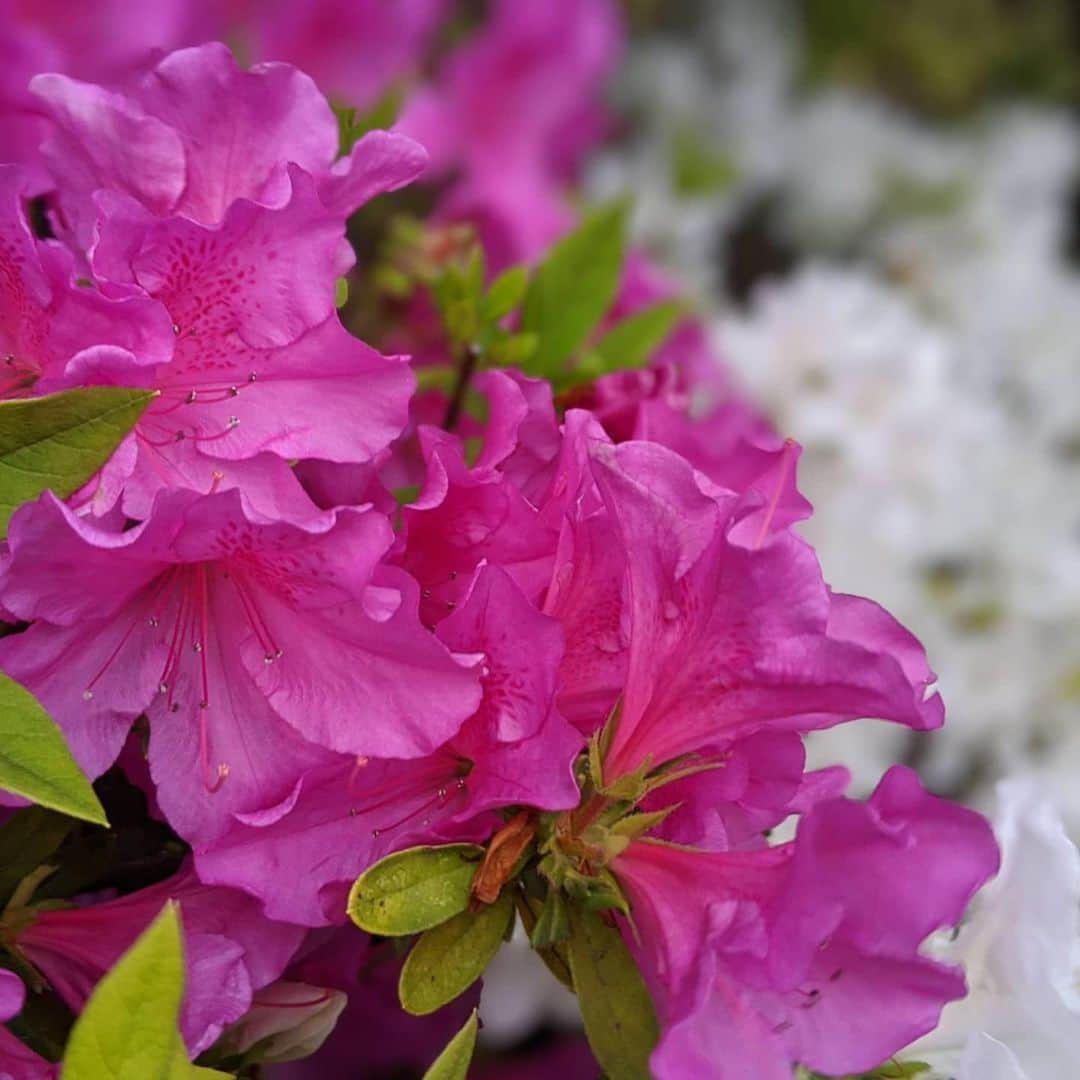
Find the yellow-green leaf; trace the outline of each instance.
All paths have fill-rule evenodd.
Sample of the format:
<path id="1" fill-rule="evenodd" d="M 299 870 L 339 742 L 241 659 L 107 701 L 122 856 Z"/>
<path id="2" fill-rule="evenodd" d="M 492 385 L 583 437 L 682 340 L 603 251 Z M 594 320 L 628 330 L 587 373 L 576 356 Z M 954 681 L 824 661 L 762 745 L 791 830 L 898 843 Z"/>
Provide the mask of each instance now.
<path id="1" fill-rule="evenodd" d="M 63 1064 L 63 1080 L 177 1080 L 191 1071 L 182 1066 L 186 1061 L 178 1028 L 184 973 L 180 925 L 176 907 L 171 901 L 97 986 L 71 1032 Z"/>
<path id="2" fill-rule="evenodd" d="M 600 208 L 587 216 L 577 230 L 561 239 L 534 273 L 523 302 L 521 330 L 538 335 L 538 345 L 524 366 L 528 373 L 550 377 L 560 371 L 566 360 L 582 346 L 614 300 L 618 288 L 626 239 L 627 205 L 619 201 Z"/>
<path id="3" fill-rule="evenodd" d="M 521 303 L 528 285 L 528 269 L 523 266 L 513 266 L 502 273 L 494 280 L 480 304 L 481 315 L 487 321 L 492 322 L 503 318 Z"/>
<path id="4" fill-rule="evenodd" d="M 684 307 L 677 301 L 667 301 L 643 309 L 618 322 L 596 345 L 593 351 L 597 358 L 602 372 L 644 367 L 656 348 L 664 342 L 683 313 Z"/>
<path id="5" fill-rule="evenodd" d="M 481 905 L 478 911 L 466 910 L 423 934 L 407 957 L 399 979 L 399 998 L 406 1011 L 414 1015 L 428 1015 L 456 998 L 478 979 L 496 954 L 510 926 L 514 914 L 513 899 L 508 891 L 504 891 L 493 905 Z"/>
<path id="6" fill-rule="evenodd" d="M 478 1011 L 474 1009 L 466 1023 L 453 1038 L 425 1074 L 422 1080 L 465 1080 L 475 1047 L 478 1029 Z"/>
<path id="7" fill-rule="evenodd" d="M 435 847 L 414 847 L 388 856 L 368 869 L 354 884 L 348 898 L 348 914 L 361 929 L 385 936 L 402 936 L 417 933 L 438 925 L 468 907 L 471 883 L 483 854 L 483 848 L 468 844 L 454 844 Z"/>
<path id="8" fill-rule="evenodd" d="M 114 387 L 95 387 L 66 391 L 42 397 L 0 402 L 0 538 L 6 533 L 10 516 L 19 505 L 35 498 L 48 488 L 63 499 L 77 490 L 101 468 L 158 392 L 151 390 Z"/>
<path id="9" fill-rule="evenodd" d="M 566 945 L 573 981 L 590 1047 L 609 1080 L 650 1080 L 649 1058 L 658 1041 L 659 1029 L 653 1003 L 639 971 L 619 931 L 595 913 L 570 907 L 571 936 Z"/>
<path id="10" fill-rule="evenodd" d="M 101 825 L 108 825 L 104 811 L 89 782 L 73 758 L 61 732 L 32 694 L 0 672 L 0 787 L 54 810 Z"/>

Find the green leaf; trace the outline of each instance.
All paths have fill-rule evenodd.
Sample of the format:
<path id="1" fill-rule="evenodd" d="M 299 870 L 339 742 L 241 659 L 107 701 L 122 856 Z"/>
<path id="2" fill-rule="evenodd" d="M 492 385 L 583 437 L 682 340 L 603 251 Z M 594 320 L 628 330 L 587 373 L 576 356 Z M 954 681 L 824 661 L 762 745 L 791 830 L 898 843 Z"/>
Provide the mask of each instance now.
<path id="1" fill-rule="evenodd" d="M 60 730 L 32 694 L 0 672 L 0 787 L 54 810 L 101 825 L 108 825 L 104 810 L 89 783 L 72 757 Z"/>
<path id="2" fill-rule="evenodd" d="M 347 908 L 349 916 L 362 930 L 385 936 L 402 936 L 417 933 L 438 925 L 464 910 L 469 904 L 471 883 L 483 854 L 481 847 L 467 843 L 433 847 L 416 847 L 392 854 L 374 865 L 358 878 L 350 891 Z"/>
<path id="3" fill-rule="evenodd" d="M 540 950 L 568 939 L 570 931 L 567 907 L 565 897 L 561 889 L 549 888 L 538 918 L 530 933 L 530 940 L 533 947 Z"/>
<path id="4" fill-rule="evenodd" d="M 483 905 L 475 912 L 468 909 L 423 934 L 407 957 L 399 978 L 399 998 L 404 1009 L 412 1015 L 428 1015 L 455 999 L 480 977 L 497 952 L 513 920 L 514 910 L 512 895 L 504 891 L 493 905 Z"/>
<path id="5" fill-rule="evenodd" d="M 690 197 L 718 194 L 731 186 L 738 177 L 738 169 L 734 160 L 729 156 L 711 149 L 702 140 L 700 131 L 693 127 L 683 127 L 676 131 L 672 140 L 672 172 L 675 189 L 678 194 Z"/>
<path id="6" fill-rule="evenodd" d="M 569 357 L 581 348 L 612 303 L 617 291 L 624 253 L 627 221 L 627 205 L 620 202 L 602 207 L 590 214 L 576 231 L 561 239 L 535 272 L 525 297 L 522 312 L 522 331 L 538 335 L 538 346 L 526 365 L 527 373 L 548 376 L 558 373 Z"/>
<path id="7" fill-rule="evenodd" d="M 480 304 L 480 312 L 483 319 L 488 322 L 493 322 L 503 318 L 518 306 L 524 297 L 529 281 L 527 268 L 519 265 L 507 269 L 494 280 Z"/>
<path id="8" fill-rule="evenodd" d="M 465 1080 L 475 1047 L 478 1029 L 478 1014 L 475 1008 L 466 1023 L 452 1039 L 424 1075 L 423 1080 Z"/>
<path id="9" fill-rule="evenodd" d="M 48 861 L 67 836 L 75 823 L 71 817 L 39 806 L 31 806 L 15 813 L 0 829 L 0 909 L 6 904 L 21 880 Z"/>
<path id="10" fill-rule="evenodd" d="M 113 387 L 97 387 L 67 391 L 43 397 L 0 402 L 0 539 L 6 532 L 10 516 L 19 505 L 36 498 L 48 488 L 63 499 L 78 489 L 101 468 L 158 392 L 150 390 Z"/>
<path id="11" fill-rule="evenodd" d="M 663 343 L 684 312 L 683 306 L 677 301 L 666 301 L 641 310 L 619 322 L 598 342 L 592 351 L 598 359 L 602 373 L 645 366 L 656 348 Z"/>
<path id="12" fill-rule="evenodd" d="M 568 989 L 573 991 L 573 984 L 564 945 L 560 943 L 545 947 L 533 946 L 535 952 L 555 978 Z M 525 895 L 518 895 L 518 911 L 523 925 L 531 940 L 542 912 L 541 900 Z"/>
<path id="13" fill-rule="evenodd" d="M 654 1007 L 644 982 L 618 929 L 607 924 L 599 915 L 572 907 L 570 911 L 571 933 L 567 948 L 575 991 L 578 997 L 588 1041 L 597 1060 L 611 1080 L 650 1080 L 649 1057 L 658 1040 L 659 1030 Z"/>
<path id="14" fill-rule="evenodd" d="M 178 1028 L 184 973 L 180 925 L 176 906 L 170 901 L 149 927 L 98 984 L 72 1030 L 63 1064 L 63 1080 L 176 1080 L 191 1073 L 189 1068 L 182 1068 L 177 1055 L 183 1055 L 183 1066 L 187 1064 Z"/>
<path id="15" fill-rule="evenodd" d="M 337 104 L 332 107 L 338 122 L 339 146 L 339 156 L 347 156 L 362 136 L 373 130 L 391 128 L 396 121 L 404 99 L 404 88 L 398 84 L 390 88 L 370 109 L 358 115 L 356 108 L 344 105 Z"/>

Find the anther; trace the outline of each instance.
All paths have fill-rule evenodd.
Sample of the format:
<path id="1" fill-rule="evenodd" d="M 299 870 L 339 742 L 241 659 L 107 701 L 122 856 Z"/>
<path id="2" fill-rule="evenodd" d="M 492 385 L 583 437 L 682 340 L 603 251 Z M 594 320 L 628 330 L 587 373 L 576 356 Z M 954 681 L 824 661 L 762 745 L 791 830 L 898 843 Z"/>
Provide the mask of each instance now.
<path id="1" fill-rule="evenodd" d="M 178 336 L 181 331 L 180 326 L 176 323 L 172 323 L 172 329 L 173 333 Z"/>
<path id="2" fill-rule="evenodd" d="M 93 692 L 88 689 L 84 690 L 82 696 L 84 701 L 88 701 L 92 700 L 93 696 Z"/>
<path id="3" fill-rule="evenodd" d="M 186 403 L 191 404 L 195 403 L 197 399 L 197 390 L 191 390 L 188 394 L 186 398 Z"/>

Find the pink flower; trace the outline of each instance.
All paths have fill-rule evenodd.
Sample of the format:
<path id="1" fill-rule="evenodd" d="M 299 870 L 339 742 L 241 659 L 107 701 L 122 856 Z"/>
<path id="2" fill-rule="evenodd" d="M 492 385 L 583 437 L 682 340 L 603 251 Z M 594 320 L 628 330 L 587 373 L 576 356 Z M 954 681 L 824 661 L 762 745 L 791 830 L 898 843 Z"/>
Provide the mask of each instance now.
<path id="1" fill-rule="evenodd" d="M 288 61 L 310 74 L 329 97 L 362 110 L 372 105 L 400 79 L 415 74 L 430 41 L 446 14 L 449 0 L 396 0 L 391 5 L 382 0 L 320 0 L 302 5 L 283 0 L 256 3 L 243 20 L 252 54 L 262 60 Z"/>
<path id="2" fill-rule="evenodd" d="M 122 0 L 103 0 L 98 4 L 74 5 L 64 0 L 5 0 L 0 5 L 0 52 L 5 61 L 0 77 L 0 140 L 5 160 L 27 166 L 33 195 L 46 191 L 52 184 L 37 150 L 48 126 L 27 87 L 32 77 L 40 72 L 59 71 L 81 78 L 117 85 L 151 64 L 157 50 L 169 49 L 214 35 L 203 4 L 193 4 L 188 0 L 162 0 L 140 11 L 140 18 L 131 18 L 130 6 Z"/>
<path id="3" fill-rule="evenodd" d="M 50 1080 L 57 1075 L 57 1067 L 43 1059 L 23 1043 L 3 1025 L 21 1012 L 25 1001 L 25 989 L 19 977 L 12 971 L 0 969 L 0 1080 Z"/>
<path id="4" fill-rule="evenodd" d="M 370 509 L 346 508 L 323 515 L 305 527 L 265 521 L 247 514 L 237 493 L 201 497 L 187 491 L 160 495 L 149 521 L 117 536 L 81 520 L 50 494 L 15 513 L 9 529 L 10 555 L 0 585 L 4 605 L 33 626 L 0 642 L 0 666 L 37 695 L 62 727 L 80 764 L 94 777 L 116 759 L 132 720 L 145 710 L 151 723 L 150 763 L 161 807 L 173 826 L 192 842 L 207 843 L 227 829 L 233 815 L 255 812 L 288 796 L 305 770 L 325 761 L 326 752 L 426 756 L 455 732 L 480 700 L 475 674 L 460 665 L 416 619 L 417 589 L 405 573 L 378 565 L 394 536 L 386 519 Z"/>
<path id="5" fill-rule="evenodd" d="M 402 519 L 405 542 L 402 565 L 422 584 L 421 613 L 426 624 L 434 626 L 460 603 L 476 567 L 485 559 L 506 569 L 531 598 L 536 596 L 549 580 L 557 539 L 557 526 L 542 519 L 540 510 L 499 467 L 498 454 L 483 453 L 473 468 L 466 465 L 461 439 L 433 428 L 422 428 L 418 437 L 428 471 L 424 486 L 417 499 L 403 509 Z M 508 436 L 496 433 L 499 442 Z"/>
<path id="6" fill-rule="evenodd" d="M 241 199 L 277 209 L 291 198 L 290 166 L 311 175 L 322 206 L 342 220 L 377 194 L 409 184 L 424 168 L 427 156 L 417 144 L 401 135 L 373 131 L 358 142 L 348 157 L 338 161 L 338 126 L 332 110 L 311 78 L 287 64 L 267 63 L 243 72 L 223 44 L 210 43 L 172 53 L 123 93 L 53 74 L 38 76 L 32 86 L 52 124 L 42 151 L 57 182 L 60 213 L 80 249 L 92 247 L 95 223 L 94 192 L 104 189 L 127 195 L 159 217 L 178 215 L 207 226 L 222 223 L 231 204 Z"/>
<path id="7" fill-rule="evenodd" d="M 936 1024 L 943 1004 L 965 994 L 962 974 L 919 955 L 919 946 L 933 930 L 956 923 L 976 891 L 997 869 L 997 852 L 989 826 L 979 815 L 926 794 L 910 770 L 891 769 L 866 805 L 839 798 L 823 800 L 804 816 L 794 843 L 760 850 L 708 852 L 646 840 L 634 842 L 611 865 L 629 895 L 636 934 L 628 939 L 636 950 L 660 1012 L 664 1032 L 651 1064 L 659 1080 L 690 1075 L 728 1080 L 789 1080 L 793 1061 L 832 1075 L 861 1072 L 875 1066 Z"/>
<path id="8" fill-rule="evenodd" d="M 238 891 L 203 886 L 188 868 L 156 885 L 104 903 L 70 909 L 37 911 L 34 921 L 17 935 L 17 945 L 22 954 L 48 979 L 62 999 L 76 1012 L 82 1008 L 98 981 L 127 950 L 170 898 L 179 902 L 187 971 L 180 1029 L 192 1058 L 211 1046 L 226 1024 L 239 1019 L 251 1006 L 253 993 L 279 977 L 303 938 L 303 929 L 263 919 L 255 902 Z"/>
<path id="9" fill-rule="evenodd" d="M 761 729 L 805 731 L 864 716 L 887 718 L 923 731 L 942 724 L 942 699 L 925 693 L 934 678 L 916 641 L 879 607 L 859 598 L 833 596 L 826 586 L 811 548 L 775 520 L 780 496 L 765 503 L 753 489 L 744 496 L 713 486 L 673 452 L 651 443 L 626 443 L 613 447 L 597 442 L 592 451 L 593 471 L 627 554 L 630 639 L 629 670 L 606 770 L 611 778 L 630 772 L 649 760 L 653 767 Z"/>
<path id="10" fill-rule="evenodd" d="M 557 623 L 536 611 L 504 571 L 485 565 L 456 611 L 439 626 L 439 634 L 453 649 L 483 654 L 483 698 L 478 709 L 454 737 L 428 757 L 409 761 L 341 758 L 305 775 L 296 791 L 271 812 L 241 818 L 226 835 L 197 852 L 197 866 L 204 880 L 235 885 L 260 897 L 268 916 L 315 926 L 343 921 L 347 888 L 363 870 L 388 852 L 411 845 L 449 840 L 486 840 L 504 823 L 493 811 L 516 805 L 555 810 L 576 806 L 579 795 L 571 767 L 584 741 L 554 707 L 562 640 Z M 292 883 L 288 890 L 277 886 L 283 872 Z"/>
<path id="11" fill-rule="evenodd" d="M 88 367 L 168 363 L 174 346 L 166 309 L 145 297 L 108 298 L 95 288 L 75 284 L 71 254 L 54 242 L 41 242 L 32 235 L 22 207 L 29 188 L 25 172 L 14 166 L 0 166 L 0 399 L 46 393 L 66 386 Z"/>
<path id="12" fill-rule="evenodd" d="M 269 515 L 302 518 L 313 511 L 286 462 L 290 459 L 310 457 L 335 462 L 368 462 L 388 445 L 406 421 L 413 379 L 404 358 L 383 356 L 346 332 L 334 309 L 333 282 L 340 269 L 341 221 L 322 209 L 309 176 L 291 168 L 292 196 L 276 210 L 243 199 L 232 202 L 221 224 L 209 228 L 180 217 L 157 218 L 131 199 L 107 191 L 97 196 L 103 229 L 93 252 L 94 269 L 110 291 L 123 295 L 149 295 L 167 310 L 174 337 L 172 360 L 157 365 L 111 362 L 83 366 L 80 381 L 149 386 L 162 391 L 103 475 L 95 510 L 107 509 L 122 490 L 126 514 L 144 519 L 157 492 L 165 487 L 187 487 L 204 492 L 240 487 L 251 506 Z"/>
<path id="13" fill-rule="evenodd" d="M 479 226 L 491 264 L 498 266 L 533 258 L 571 224 L 572 217 L 559 189 L 579 171 L 583 155 L 601 136 L 608 121 L 596 97 L 620 50 L 621 27 L 616 5 L 608 0 L 556 0 L 550 3 L 523 5 L 512 0 L 498 0 L 484 28 L 446 62 L 433 87 L 415 95 L 397 127 L 426 146 L 432 157 L 431 178 L 443 178 L 455 170 L 462 172 L 441 208 L 445 217 L 474 221 Z"/>

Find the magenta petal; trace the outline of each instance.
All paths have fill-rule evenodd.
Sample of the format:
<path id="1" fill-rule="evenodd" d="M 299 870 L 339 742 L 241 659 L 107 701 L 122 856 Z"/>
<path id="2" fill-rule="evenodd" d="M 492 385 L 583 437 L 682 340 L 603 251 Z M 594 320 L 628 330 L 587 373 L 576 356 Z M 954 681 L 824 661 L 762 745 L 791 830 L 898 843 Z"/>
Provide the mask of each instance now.
<path id="1" fill-rule="evenodd" d="M 257 349 L 287 345 L 334 313 L 334 281 L 341 268 L 342 221 L 326 212 L 319 201 L 311 177 L 296 168 L 289 167 L 289 197 L 278 206 L 266 207 L 246 199 L 233 201 L 219 225 L 207 226 L 179 217 L 159 219 L 130 198 L 108 190 L 97 194 L 99 238 L 93 250 L 93 268 L 109 281 L 135 284 L 165 305 L 177 329 L 177 369 L 202 368 L 213 371 L 221 349 L 249 346 Z"/>
<path id="2" fill-rule="evenodd" d="M 32 79 L 31 90 L 41 101 L 53 124 L 41 149 L 60 190 L 64 218 L 79 248 L 86 250 L 93 240 L 95 214 L 89 196 L 104 186 L 133 197 L 155 214 L 170 214 L 183 193 L 185 181 L 185 154 L 179 134 L 122 94 L 57 74 L 42 74 Z"/>
<path id="3" fill-rule="evenodd" d="M 185 148 L 186 181 L 182 196 L 170 210 L 209 225 L 220 221 L 237 198 L 273 203 L 289 196 L 284 164 L 293 163 L 312 175 L 327 167 L 336 155 L 338 142 L 337 123 L 329 106 L 310 76 L 283 63 L 260 64 L 247 73 L 240 69 L 228 48 L 216 42 L 169 53 L 131 94 L 145 110 L 177 132 Z M 103 177 L 102 187 L 116 187 L 112 177 Z M 90 132 L 88 136 L 98 142 L 100 133 Z"/>
<path id="4" fill-rule="evenodd" d="M 875 716 L 922 728 L 940 722 L 940 700 L 923 701 L 928 670 L 916 643 L 876 608 L 867 623 L 874 633 L 856 643 L 843 636 L 851 632 L 853 606 L 841 602 L 838 636 L 831 634 L 832 601 L 811 548 L 787 530 L 758 530 L 755 542 L 732 538 L 748 503 L 738 496 L 696 478 L 688 463 L 660 446 L 630 442 L 614 447 L 594 445 L 594 471 L 628 554 L 631 636 L 629 672 L 610 762 L 615 771 L 630 771 L 649 757 L 657 764 L 770 724 L 804 731 L 864 716 Z"/>
<path id="5" fill-rule="evenodd" d="M 557 621 L 540 613 L 525 597 L 506 572 L 496 566 L 482 564 L 463 603 L 439 625 L 439 638 L 453 650 L 463 653 L 484 651 L 482 675 L 483 698 L 475 720 L 495 742 L 518 742 L 536 733 L 554 704 L 564 637 Z"/>
<path id="6" fill-rule="evenodd" d="M 400 189 L 419 177 L 427 167 L 428 154 L 420 144 L 404 135 L 392 132 L 372 131 L 363 136 L 356 144 L 348 156 L 335 164 L 319 181 L 319 195 L 329 211 L 347 217 L 379 194 Z"/>

